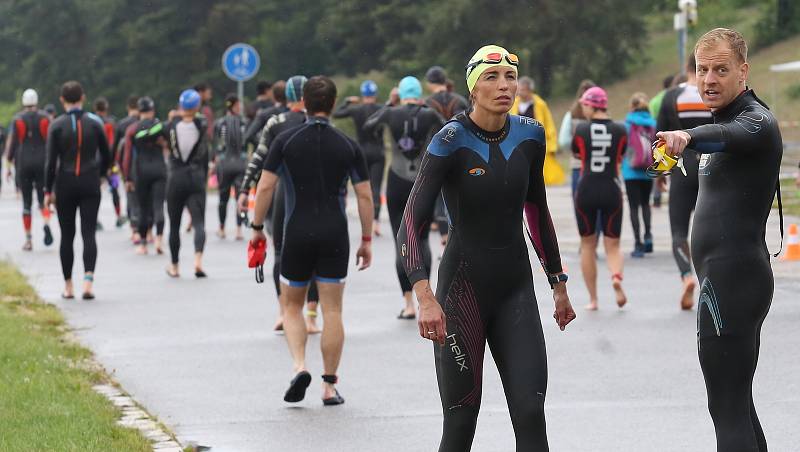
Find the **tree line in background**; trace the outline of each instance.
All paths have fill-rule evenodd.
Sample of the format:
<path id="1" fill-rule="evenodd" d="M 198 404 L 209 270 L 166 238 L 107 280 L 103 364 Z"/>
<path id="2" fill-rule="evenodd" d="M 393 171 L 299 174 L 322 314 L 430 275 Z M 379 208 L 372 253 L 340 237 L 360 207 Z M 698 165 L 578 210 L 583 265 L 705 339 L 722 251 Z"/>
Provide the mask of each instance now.
<path id="1" fill-rule="evenodd" d="M 607 83 L 625 76 L 634 60 L 641 59 L 648 29 L 647 15 L 675 10 L 675 0 L 503 0 L 448 0 L 436 2 L 417 0 L 294 0 L 286 3 L 269 0 L 51 0 L 7 0 L 0 4 L 0 45 L 4 56 L 0 61 L 0 101 L 12 103 L 24 87 L 35 87 L 45 101 L 55 102 L 60 84 L 67 79 L 81 80 L 90 94 L 109 97 L 115 112 L 119 112 L 128 94 L 150 95 L 163 105 L 172 105 L 181 89 L 202 81 L 210 82 L 217 92 L 230 90 L 233 85 L 220 71 L 220 57 L 227 46 L 240 40 L 255 45 L 263 59 L 258 78 L 277 79 L 296 74 L 332 74 L 349 76 L 379 70 L 396 79 L 407 74 L 421 74 L 432 64 L 445 66 L 461 91 L 465 62 L 476 48 L 487 43 L 500 43 L 521 56 L 521 72 L 535 77 L 538 91 L 547 94 L 572 92 L 580 80 L 587 77 Z M 787 0 L 764 0 L 763 42 L 771 42 L 800 29 L 800 11 Z M 737 6 L 751 3 L 739 0 L 711 0 L 707 3 Z"/>

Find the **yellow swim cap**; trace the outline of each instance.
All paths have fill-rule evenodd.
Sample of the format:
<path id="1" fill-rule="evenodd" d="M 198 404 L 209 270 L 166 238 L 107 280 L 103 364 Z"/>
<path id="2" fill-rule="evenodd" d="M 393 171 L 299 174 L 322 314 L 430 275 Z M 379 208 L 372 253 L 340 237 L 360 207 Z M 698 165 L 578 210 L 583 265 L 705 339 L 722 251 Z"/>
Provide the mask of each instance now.
<path id="1" fill-rule="evenodd" d="M 471 93 L 480 75 L 488 69 L 495 66 L 504 66 L 512 68 L 516 73 L 518 64 L 518 56 L 511 54 L 504 48 L 496 45 L 488 45 L 479 49 L 470 59 L 466 69 L 466 79 L 469 92 Z"/>

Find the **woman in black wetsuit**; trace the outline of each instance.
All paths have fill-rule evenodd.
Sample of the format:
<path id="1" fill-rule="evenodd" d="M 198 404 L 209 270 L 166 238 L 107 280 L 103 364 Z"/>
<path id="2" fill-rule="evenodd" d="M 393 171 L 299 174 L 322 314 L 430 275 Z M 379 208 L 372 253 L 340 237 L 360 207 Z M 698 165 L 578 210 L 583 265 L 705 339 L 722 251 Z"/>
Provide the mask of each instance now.
<path id="1" fill-rule="evenodd" d="M 522 226 L 524 209 L 532 244 L 554 290 L 556 320 L 562 331 L 575 316 L 568 297 L 555 234 L 547 205 L 542 171 L 545 154 L 544 130 L 536 120 L 508 114 L 516 92 L 517 58 L 499 46 L 485 46 L 475 54 L 467 67 L 467 82 L 474 110 L 455 116 L 432 140 L 424 157 L 405 210 L 397 241 L 402 262 L 419 300 L 420 314 L 418 323 L 420 335 L 435 342 L 434 351 L 444 422 L 439 452 L 470 451 L 480 405 L 484 348 L 488 341 L 503 382 L 519 451 L 548 451 L 544 413 L 547 373 L 543 332 L 533 287 L 531 268 Z M 450 238 L 442 258 L 436 295 L 432 292 L 424 262 L 421 235 L 431 220 L 433 206 L 442 191 L 450 217 Z"/>
<path id="2" fill-rule="evenodd" d="M 670 155 L 680 155 L 687 146 L 701 155 L 698 167 L 699 190 L 691 237 L 691 253 L 701 288 L 697 316 L 698 353 L 706 384 L 709 410 L 716 430 L 718 452 L 767 452 L 766 439 L 755 410 L 752 394 L 752 383 L 759 355 L 761 327 L 771 305 L 774 286 L 773 274 L 765 241 L 766 225 L 777 187 L 782 151 L 782 140 L 777 121 L 768 108 L 746 85 L 748 71 L 746 42 L 737 31 L 716 28 L 700 38 L 695 48 L 698 88 L 704 104 L 712 110 L 714 123 L 685 130 L 657 133 Z"/>
<path id="3" fill-rule="evenodd" d="M 627 144 L 627 133 L 624 125 L 611 120 L 607 112 L 608 100 L 605 90 L 596 86 L 585 91 L 580 100 L 584 116 L 589 120 L 576 126 L 572 147 L 573 155 L 581 161 L 580 178 L 574 194 L 574 204 L 578 228 L 581 239 L 581 271 L 591 299 L 586 310 L 598 310 L 597 279 L 597 263 L 596 250 L 599 238 L 598 223 L 602 229 L 607 264 L 611 277 L 617 305 L 621 308 L 628 302 L 622 286 L 622 275 L 624 259 L 620 250 L 620 237 L 622 228 L 623 198 L 621 183 L 619 179 L 619 166 Z"/>

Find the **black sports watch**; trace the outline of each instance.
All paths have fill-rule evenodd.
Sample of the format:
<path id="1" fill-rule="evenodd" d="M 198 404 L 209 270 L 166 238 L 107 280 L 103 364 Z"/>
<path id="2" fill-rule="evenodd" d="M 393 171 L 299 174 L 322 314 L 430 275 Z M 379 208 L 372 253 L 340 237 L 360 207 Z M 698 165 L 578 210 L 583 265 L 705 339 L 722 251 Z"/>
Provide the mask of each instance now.
<path id="1" fill-rule="evenodd" d="M 259 225 L 257 225 L 253 223 L 251 223 L 251 229 L 255 230 L 256 231 L 261 231 L 264 229 L 264 225 L 263 224 Z"/>
<path id="2" fill-rule="evenodd" d="M 552 289 L 554 288 L 555 284 L 557 284 L 560 282 L 567 282 L 568 280 L 568 275 L 564 273 L 561 273 L 561 274 L 553 276 L 548 276 L 548 281 Z"/>

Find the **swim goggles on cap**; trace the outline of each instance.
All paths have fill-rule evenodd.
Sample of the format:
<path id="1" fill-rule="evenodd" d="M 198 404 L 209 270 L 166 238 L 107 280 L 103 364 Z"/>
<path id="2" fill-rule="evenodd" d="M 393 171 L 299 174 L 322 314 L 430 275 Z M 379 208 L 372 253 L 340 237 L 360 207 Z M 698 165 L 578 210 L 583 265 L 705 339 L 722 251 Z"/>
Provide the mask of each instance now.
<path id="1" fill-rule="evenodd" d="M 504 55 L 499 52 L 491 52 L 481 59 L 470 63 L 465 67 L 467 77 L 477 67 L 482 64 L 499 64 L 505 59 L 507 63 L 515 67 L 518 67 L 519 60 L 517 55 L 509 53 L 504 54 Z"/>
<path id="2" fill-rule="evenodd" d="M 686 177 L 687 175 L 682 156 L 676 159 L 666 153 L 665 144 L 662 140 L 656 140 L 651 146 L 654 163 L 649 167 L 645 171 L 647 175 L 652 178 L 656 178 L 662 176 L 670 175 L 676 165 Z"/>

